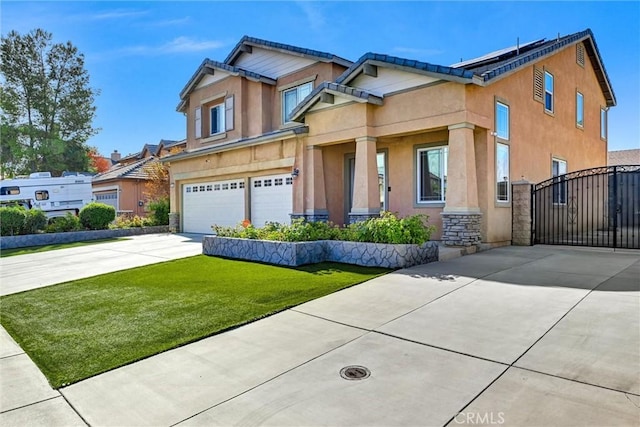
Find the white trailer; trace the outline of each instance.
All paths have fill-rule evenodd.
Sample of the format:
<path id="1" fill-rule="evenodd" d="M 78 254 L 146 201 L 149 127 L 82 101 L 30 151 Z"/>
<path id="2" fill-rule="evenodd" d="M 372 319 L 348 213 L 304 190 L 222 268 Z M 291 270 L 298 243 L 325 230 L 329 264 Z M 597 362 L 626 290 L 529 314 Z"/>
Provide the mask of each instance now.
<path id="1" fill-rule="evenodd" d="M 0 206 L 5 206 L 19 204 L 28 209 L 42 209 L 49 218 L 65 216 L 68 212 L 77 215 L 80 209 L 92 201 L 92 177 L 83 175 L 59 177 L 51 177 L 51 172 L 38 172 L 30 174 L 28 178 L 5 179 L 0 181 Z"/>

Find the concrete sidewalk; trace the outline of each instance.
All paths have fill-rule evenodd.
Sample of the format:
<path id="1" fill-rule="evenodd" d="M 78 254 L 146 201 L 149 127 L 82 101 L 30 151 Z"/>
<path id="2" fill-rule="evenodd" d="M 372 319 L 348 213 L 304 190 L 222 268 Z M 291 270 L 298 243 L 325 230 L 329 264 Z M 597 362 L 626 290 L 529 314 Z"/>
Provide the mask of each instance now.
<path id="1" fill-rule="evenodd" d="M 132 236 L 115 241 L 52 251 L 0 258 L 0 295 L 5 295 L 102 274 L 166 261 L 196 255 L 202 253 L 201 234 L 170 234 L 166 233 Z"/>
<path id="2" fill-rule="evenodd" d="M 47 387 L 39 372 L 31 372 L 25 356 L 17 347 L 1 358 L 1 425 L 73 425 L 85 422 L 91 425 L 273 425 L 454 426 L 458 424 L 536 426 L 594 425 L 638 425 L 640 414 L 640 254 L 637 250 L 618 253 L 605 250 L 534 246 L 500 248 L 452 260 L 402 270 L 310 302 L 243 327 L 166 352 L 61 389 L 61 395 Z M 350 365 L 362 365 L 370 371 L 368 379 L 344 380 L 339 371 Z"/>

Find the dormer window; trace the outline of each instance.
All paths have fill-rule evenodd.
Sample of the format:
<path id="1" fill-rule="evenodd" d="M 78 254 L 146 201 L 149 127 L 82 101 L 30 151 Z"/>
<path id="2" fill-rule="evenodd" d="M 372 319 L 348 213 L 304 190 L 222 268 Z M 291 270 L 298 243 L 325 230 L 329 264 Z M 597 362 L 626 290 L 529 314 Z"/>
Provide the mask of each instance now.
<path id="1" fill-rule="evenodd" d="M 223 103 L 210 107 L 210 135 L 214 135 L 225 131 L 225 112 L 224 103 Z"/>
<path id="2" fill-rule="evenodd" d="M 283 123 L 287 123 L 291 121 L 290 119 L 291 113 L 296 106 L 308 95 L 312 92 L 313 88 L 313 82 L 309 82 L 304 84 L 300 85 L 282 92 L 282 111 Z"/>

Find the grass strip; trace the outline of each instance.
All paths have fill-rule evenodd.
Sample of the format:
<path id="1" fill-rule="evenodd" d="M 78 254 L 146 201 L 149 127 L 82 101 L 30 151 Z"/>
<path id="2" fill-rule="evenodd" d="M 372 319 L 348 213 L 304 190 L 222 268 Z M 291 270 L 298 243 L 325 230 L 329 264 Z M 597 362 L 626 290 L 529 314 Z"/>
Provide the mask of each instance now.
<path id="1" fill-rule="evenodd" d="M 66 243 L 55 244 L 9 249 L 4 249 L 0 251 L 0 257 L 7 257 L 28 254 L 51 251 L 54 250 L 85 246 L 96 244 L 113 242 L 120 240 L 126 240 L 126 238 L 109 238 L 107 239 L 101 239 L 86 241 Z"/>
<path id="2" fill-rule="evenodd" d="M 193 257 L 117 272 L 1 297 L 0 322 L 37 365 L 55 389 L 172 348 L 197 340 L 367 280 L 390 271 L 382 268 L 371 268 L 335 263 L 323 263 L 295 268 L 288 268 L 198 255 Z"/>

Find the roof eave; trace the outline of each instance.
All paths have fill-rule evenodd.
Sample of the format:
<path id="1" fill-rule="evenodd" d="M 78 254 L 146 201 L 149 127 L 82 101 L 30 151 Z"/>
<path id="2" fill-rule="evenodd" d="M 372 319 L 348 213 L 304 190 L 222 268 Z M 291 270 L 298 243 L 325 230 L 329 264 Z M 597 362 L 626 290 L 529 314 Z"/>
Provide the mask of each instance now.
<path id="1" fill-rule="evenodd" d="M 292 114 L 291 121 L 297 121 L 301 119 L 305 116 L 309 109 L 319 102 L 322 94 L 325 93 L 344 98 L 357 103 L 367 103 L 375 105 L 383 105 L 383 98 L 370 94 L 365 98 L 360 97 L 333 90 L 328 88 L 325 88 L 319 92 L 308 101 L 300 105 L 300 108 Z"/>
<path id="2" fill-rule="evenodd" d="M 289 139 L 303 133 L 308 133 L 308 126 L 301 125 L 272 134 L 262 135 L 244 140 L 235 140 L 219 144 L 194 151 L 187 152 L 183 152 L 158 159 L 161 163 L 165 163 L 173 161 L 183 160 L 217 152 L 227 151 L 248 146 L 257 145 L 279 140 Z"/>

